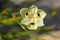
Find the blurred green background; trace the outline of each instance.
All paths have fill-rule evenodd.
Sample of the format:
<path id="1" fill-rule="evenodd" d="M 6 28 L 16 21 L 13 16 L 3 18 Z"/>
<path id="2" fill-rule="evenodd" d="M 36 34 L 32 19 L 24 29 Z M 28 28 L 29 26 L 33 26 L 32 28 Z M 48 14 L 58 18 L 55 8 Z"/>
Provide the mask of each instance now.
<path id="1" fill-rule="evenodd" d="M 0 0 L 0 40 L 46 40 L 43 38 L 38 36 L 44 34 L 48 34 L 52 36 L 52 35 L 48 33 L 52 31 L 53 31 L 52 34 L 55 30 L 56 31 L 60 30 L 60 0 Z M 32 5 L 37 5 L 38 7 L 39 8 L 45 11 L 47 14 L 46 19 L 45 17 L 44 22 L 45 26 L 41 28 L 39 28 L 36 30 L 31 30 L 25 29 L 25 28 L 20 26 L 17 21 L 20 21 L 21 19 L 19 12 L 21 8 L 27 7 L 27 8 Z"/>

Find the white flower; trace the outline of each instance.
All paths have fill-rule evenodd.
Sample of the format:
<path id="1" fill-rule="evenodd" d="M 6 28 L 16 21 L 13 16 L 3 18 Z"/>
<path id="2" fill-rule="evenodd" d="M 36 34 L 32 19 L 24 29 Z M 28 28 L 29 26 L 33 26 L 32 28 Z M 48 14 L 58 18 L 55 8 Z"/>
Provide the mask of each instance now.
<path id="1" fill-rule="evenodd" d="M 43 19 L 45 18 L 46 14 L 43 10 L 40 9 L 39 10 L 37 6 L 33 5 L 28 8 L 23 8 L 20 10 L 20 14 L 22 17 L 21 24 L 26 25 L 27 28 L 31 30 L 35 30 L 39 27 L 45 26 L 44 25 Z"/>

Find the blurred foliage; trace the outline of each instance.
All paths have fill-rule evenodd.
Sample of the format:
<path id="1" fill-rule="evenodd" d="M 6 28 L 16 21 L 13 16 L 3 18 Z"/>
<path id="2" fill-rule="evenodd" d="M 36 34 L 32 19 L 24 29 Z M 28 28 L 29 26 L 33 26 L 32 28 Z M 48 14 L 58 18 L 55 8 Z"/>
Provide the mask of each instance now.
<path id="1" fill-rule="evenodd" d="M 4 24 L 10 24 L 15 22 L 21 18 L 20 15 L 19 17 L 13 18 L 5 19 L 1 21 L 3 25 Z"/>
<path id="2" fill-rule="evenodd" d="M 57 14 L 58 7 L 59 9 L 60 7 L 57 3 L 56 7 L 53 8 L 51 14 L 52 16 L 56 16 Z"/>
<path id="3" fill-rule="evenodd" d="M 27 3 L 31 2 L 35 2 L 40 0 L 28 0 Z"/>
<path id="4" fill-rule="evenodd" d="M 30 35 L 31 40 L 46 40 L 37 36 L 31 35 Z"/>

